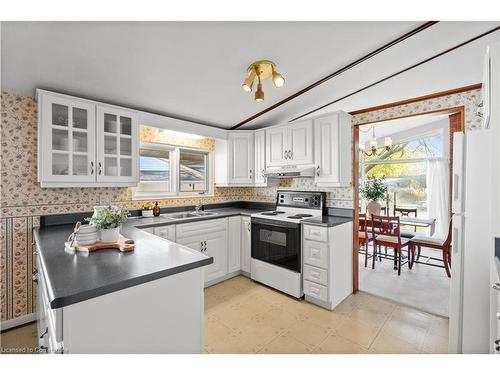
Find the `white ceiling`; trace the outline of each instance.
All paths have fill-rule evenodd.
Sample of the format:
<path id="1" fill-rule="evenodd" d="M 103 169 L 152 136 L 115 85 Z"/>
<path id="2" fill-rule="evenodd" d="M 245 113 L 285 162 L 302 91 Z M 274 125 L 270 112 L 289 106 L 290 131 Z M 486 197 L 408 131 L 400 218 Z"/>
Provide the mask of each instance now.
<path id="1" fill-rule="evenodd" d="M 228 128 L 384 44 L 418 26 L 417 22 L 40 22 L 2 22 L 1 35 L 1 90 L 33 96 L 36 87 L 41 87 Z M 246 128 L 262 127 L 284 122 L 456 44 L 499 25 L 494 22 L 441 22 L 400 44 L 261 117 L 248 124 Z M 327 108 L 323 111 L 343 109 L 348 111 L 432 92 L 479 82 L 481 78 L 482 56 L 485 45 L 499 36 L 498 32 L 477 42 Z M 268 82 L 264 83 L 266 100 L 260 103 L 254 102 L 252 94 L 245 93 L 240 87 L 248 64 L 258 59 L 272 59 L 286 79 L 285 87 L 277 89 Z"/>

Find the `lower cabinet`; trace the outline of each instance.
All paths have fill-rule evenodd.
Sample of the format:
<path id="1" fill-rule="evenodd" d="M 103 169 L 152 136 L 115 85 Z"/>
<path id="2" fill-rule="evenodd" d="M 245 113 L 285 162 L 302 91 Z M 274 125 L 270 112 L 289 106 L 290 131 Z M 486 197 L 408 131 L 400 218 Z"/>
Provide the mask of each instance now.
<path id="1" fill-rule="evenodd" d="M 251 261 L 251 222 L 249 216 L 233 216 L 228 218 L 210 219 L 195 222 L 180 224 L 173 224 L 151 228 L 145 228 L 144 230 L 155 235 L 188 247 L 194 250 L 204 252 L 205 254 L 214 258 L 213 264 L 204 267 L 205 281 L 206 286 L 211 285 L 228 275 L 242 271 L 249 274 Z"/>
<path id="2" fill-rule="evenodd" d="M 228 234 L 227 219 L 216 219 L 199 222 L 180 224 L 176 224 L 176 242 L 198 251 L 202 251 L 207 255 L 213 257 L 213 263 L 204 267 L 205 275 L 205 283 L 224 277 L 228 272 Z"/>
<path id="3" fill-rule="evenodd" d="M 241 234 L 242 230 L 241 220 L 242 220 L 240 216 L 228 217 L 228 273 L 238 272 L 241 268 Z"/>
<path id="4" fill-rule="evenodd" d="M 244 216 L 241 219 L 241 270 L 245 272 L 250 273 L 251 269 L 251 227 L 251 222 L 250 217 Z"/>
<path id="5" fill-rule="evenodd" d="M 352 221 L 335 227 L 325 227 L 309 225 L 303 225 L 303 287 L 305 299 L 310 302 L 331 310 L 335 308 L 342 300 L 352 293 L 353 288 L 352 269 Z"/>

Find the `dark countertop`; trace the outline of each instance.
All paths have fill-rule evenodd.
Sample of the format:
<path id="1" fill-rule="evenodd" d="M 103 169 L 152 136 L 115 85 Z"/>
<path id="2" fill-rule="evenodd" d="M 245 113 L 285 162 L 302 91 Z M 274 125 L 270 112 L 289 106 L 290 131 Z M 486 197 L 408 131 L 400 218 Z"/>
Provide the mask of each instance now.
<path id="1" fill-rule="evenodd" d="M 327 227 L 332 227 L 343 224 L 349 222 L 353 221 L 352 217 L 338 216 L 323 216 L 320 218 L 315 218 L 305 219 L 301 221 L 301 223 L 309 225 L 313 225 Z"/>
<path id="2" fill-rule="evenodd" d="M 203 211 L 210 212 L 216 212 L 218 215 L 213 215 L 197 217 L 193 217 L 173 220 L 168 218 L 168 214 L 163 214 L 158 217 L 132 217 L 127 221 L 127 225 L 132 225 L 138 228 L 146 228 L 169 225 L 186 223 L 205 220 L 222 218 L 226 217 L 243 215 L 244 216 L 249 216 L 255 213 L 263 212 L 264 210 L 260 209 L 240 208 L 219 208 L 217 209 L 209 209 Z"/>
<path id="3" fill-rule="evenodd" d="M 218 214 L 198 218 L 168 219 L 168 213 L 163 216 L 146 218 L 131 216 L 123 226 L 120 234 L 135 241 L 135 251 L 128 253 L 122 253 L 116 250 L 103 250 L 88 254 L 81 252 L 73 253 L 64 251 L 64 243 L 74 228 L 74 224 L 49 225 L 34 229 L 34 237 L 38 247 L 39 259 L 45 277 L 52 308 L 58 308 L 157 279 L 213 263 L 213 258 L 184 246 L 153 235 L 140 229 L 142 228 L 169 225 L 241 215 L 249 215 L 263 211 L 262 209 L 221 207 L 216 209 L 207 210 Z"/>
<path id="4" fill-rule="evenodd" d="M 141 230 L 146 228 L 221 218 L 240 215 L 249 215 L 267 210 L 262 208 L 240 207 L 219 207 L 205 210 L 218 215 L 173 220 L 168 218 L 168 213 L 163 216 L 146 218 L 132 217 L 124 224 L 121 231 L 122 235 L 135 241 L 135 251 L 128 253 L 122 253 L 116 250 L 104 250 L 89 254 L 80 252 L 75 254 L 64 250 L 64 243 L 73 229 L 74 224 L 56 224 L 59 219 L 55 218 L 54 224 L 34 228 L 34 236 L 38 249 L 40 266 L 44 273 L 52 308 L 59 308 L 102 295 L 213 263 L 213 258 L 201 253 Z M 352 218 L 340 216 L 324 216 L 320 219 L 305 219 L 302 223 L 329 227 L 352 221 Z"/>
<path id="5" fill-rule="evenodd" d="M 91 253 L 85 253 L 81 252 L 73 253 L 65 251 L 64 243 L 75 225 L 56 225 L 34 229 L 34 237 L 38 248 L 39 266 L 43 268 L 50 301 L 52 308 L 58 308 L 140 284 L 207 265 L 213 263 L 213 258 L 175 243 L 153 235 L 129 225 L 124 225 L 121 231 L 122 235 L 135 241 L 135 250 L 128 253 L 122 253 L 117 250 L 102 250 Z"/>

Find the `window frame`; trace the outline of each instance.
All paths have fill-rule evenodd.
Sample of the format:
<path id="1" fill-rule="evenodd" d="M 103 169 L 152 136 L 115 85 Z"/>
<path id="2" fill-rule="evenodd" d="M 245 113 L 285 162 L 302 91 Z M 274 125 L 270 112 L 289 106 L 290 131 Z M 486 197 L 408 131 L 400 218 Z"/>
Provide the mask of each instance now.
<path id="1" fill-rule="evenodd" d="M 140 186 L 143 182 L 140 181 L 140 161 L 139 164 L 139 182 L 138 186 L 133 188 L 132 200 L 164 199 L 173 198 L 202 197 L 213 196 L 213 170 L 212 165 L 213 155 L 213 151 L 201 148 L 179 146 L 161 143 L 141 142 L 139 149 L 139 160 L 141 155 L 140 152 L 141 149 L 146 149 L 166 151 L 170 152 L 170 191 L 141 191 Z M 180 154 L 181 150 L 196 152 L 205 155 L 206 159 L 206 181 L 207 189 L 203 191 L 190 192 L 180 192 Z"/>

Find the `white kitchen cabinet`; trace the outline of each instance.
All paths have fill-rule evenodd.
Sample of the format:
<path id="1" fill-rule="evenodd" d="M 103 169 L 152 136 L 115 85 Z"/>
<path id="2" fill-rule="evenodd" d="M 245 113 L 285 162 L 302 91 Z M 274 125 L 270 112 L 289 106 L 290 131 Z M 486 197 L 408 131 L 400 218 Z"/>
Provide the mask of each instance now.
<path id="1" fill-rule="evenodd" d="M 255 131 L 254 138 L 254 168 L 255 172 L 254 179 L 255 186 L 267 186 L 267 180 L 264 174 L 266 166 L 265 163 L 265 143 L 266 139 L 265 134 L 265 130 Z"/>
<path id="2" fill-rule="evenodd" d="M 228 272 L 228 222 L 225 217 L 224 219 L 216 219 L 176 225 L 176 242 L 198 251 L 202 251 L 207 255 L 213 257 L 213 263 L 204 268 L 206 285 L 216 280 L 224 277 Z"/>
<path id="3" fill-rule="evenodd" d="M 96 179 L 95 128 L 95 105 L 91 102 L 75 98 L 44 95 L 39 98 L 39 111 L 38 178 L 44 187 L 45 183 L 93 183 Z"/>
<path id="4" fill-rule="evenodd" d="M 135 112 L 118 107 L 42 90 L 37 90 L 39 114 L 38 121 L 38 180 L 42 187 L 91 187 L 134 186 L 138 184 L 138 126 Z"/>
<path id="5" fill-rule="evenodd" d="M 168 240 L 175 242 L 176 238 L 176 230 L 175 225 L 169 225 L 165 226 L 162 226 L 154 227 L 153 232 L 155 235 Z"/>
<path id="6" fill-rule="evenodd" d="M 313 132 L 311 120 L 299 121 L 301 122 L 294 123 L 289 126 L 289 150 L 288 163 L 290 164 L 297 165 L 312 164 L 314 156 L 313 149 Z"/>
<path id="7" fill-rule="evenodd" d="M 215 182 L 216 186 L 254 186 L 255 171 L 254 168 L 255 158 L 254 135 L 254 131 L 233 131 L 228 134 L 228 139 L 217 139 L 215 145 Z"/>
<path id="8" fill-rule="evenodd" d="M 273 167 L 287 165 L 288 161 L 287 157 L 288 147 L 288 126 L 277 126 L 265 130 L 266 136 L 266 167 Z"/>
<path id="9" fill-rule="evenodd" d="M 101 105 L 97 105 L 97 182 L 116 182 L 133 183 L 137 181 L 138 165 L 138 147 L 137 143 L 138 135 L 138 129 L 136 116 L 133 112 L 110 106 Z"/>
<path id="10" fill-rule="evenodd" d="M 352 163 L 352 141 L 351 116 L 343 111 L 339 111 L 323 117 L 314 119 L 314 136 L 315 142 L 314 146 L 316 167 L 315 182 L 317 186 L 330 186 L 335 187 L 350 186 L 352 179 L 351 173 Z"/>
<path id="11" fill-rule="evenodd" d="M 229 160 L 229 184 L 253 184 L 254 168 L 254 133 L 245 131 L 234 131 L 228 135 L 229 150 L 228 154 Z"/>
<path id="12" fill-rule="evenodd" d="M 352 221 L 333 227 L 327 227 L 308 225 L 302 225 L 303 237 L 303 285 L 305 300 L 331 310 L 353 292 L 352 264 L 352 232 L 353 228 Z"/>
<path id="13" fill-rule="evenodd" d="M 266 129 L 266 139 L 265 143 L 266 151 L 266 159 L 265 161 L 266 167 L 278 167 L 286 165 L 302 165 L 313 164 L 314 153 L 313 152 L 313 133 L 311 120 L 306 120 L 288 125 L 283 125 Z"/>
<path id="14" fill-rule="evenodd" d="M 251 270 L 251 221 L 250 217 L 246 216 L 242 216 L 241 219 L 241 270 L 249 274 Z"/>
<path id="15" fill-rule="evenodd" d="M 239 271 L 241 268 L 241 228 L 242 228 L 240 216 L 234 216 L 228 218 L 228 272 L 230 273 Z"/>
<path id="16" fill-rule="evenodd" d="M 204 252 L 205 254 L 214 258 L 214 262 L 211 264 L 205 267 L 205 282 L 207 283 L 224 277 L 228 271 L 228 252 L 227 231 L 217 232 L 206 236 L 204 242 L 205 247 Z"/>

